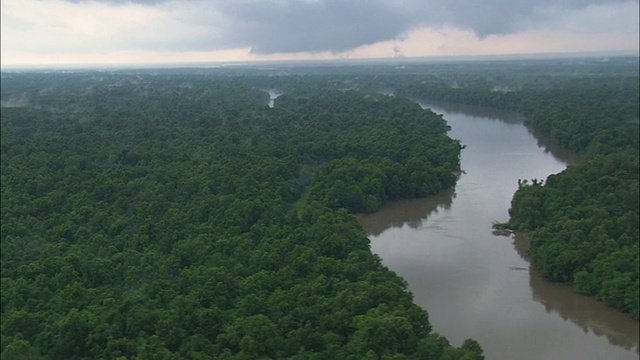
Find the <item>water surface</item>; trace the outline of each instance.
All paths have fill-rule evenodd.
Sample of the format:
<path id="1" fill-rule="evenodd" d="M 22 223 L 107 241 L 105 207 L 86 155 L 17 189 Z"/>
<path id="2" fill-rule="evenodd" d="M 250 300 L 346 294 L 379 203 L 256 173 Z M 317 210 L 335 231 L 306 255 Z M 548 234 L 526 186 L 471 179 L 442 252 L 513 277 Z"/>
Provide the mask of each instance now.
<path id="1" fill-rule="evenodd" d="M 450 136 L 461 140 L 466 147 L 462 153 L 462 173 L 454 191 L 446 191 L 434 197 L 390 203 L 376 213 L 360 216 L 360 222 L 370 235 L 372 250 L 381 256 L 384 264 L 405 278 L 415 298 L 415 302 L 428 310 L 433 328 L 456 345 L 461 345 L 465 338 L 474 338 L 480 342 L 488 359 L 638 359 L 638 322 L 588 297 L 577 294 L 569 287 L 546 282 L 532 269 L 526 256 L 526 241 L 509 234 L 492 231 L 493 221 L 507 221 L 510 201 L 517 188 L 518 179 L 544 178 L 579 160 L 575 155 L 564 152 L 544 139 L 535 137 L 522 123 L 523 119 L 514 114 L 478 108 L 423 102 L 423 106 L 443 115 L 452 128 Z"/>
<path id="2" fill-rule="evenodd" d="M 271 108 L 273 108 L 275 104 L 275 100 L 283 93 L 279 90 L 275 89 L 270 89 L 266 91 L 269 93 L 270 100 L 269 98 L 268 106 Z"/>

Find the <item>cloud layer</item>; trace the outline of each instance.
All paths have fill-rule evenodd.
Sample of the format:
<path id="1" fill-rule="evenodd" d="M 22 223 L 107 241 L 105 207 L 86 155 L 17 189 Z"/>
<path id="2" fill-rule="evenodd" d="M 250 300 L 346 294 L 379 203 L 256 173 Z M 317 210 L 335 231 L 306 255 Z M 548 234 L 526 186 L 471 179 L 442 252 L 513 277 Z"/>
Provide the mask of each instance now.
<path id="1" fill-rule="evenodd" d="M 400 37 L 408 31 L 418 27 L 440 27 L 444 26 L 472 30 L 480 37 L 507 34 L 547 25 L 572 12 L 588 11 L 594 8 L 605 8 L 605 13 L 615 13 L 630 5 L 637 5 L 637 1 L 613 0 L 559 0 L 402 0 L 267 0 L 205 1 L 113 0 L 101 2 L 114 5 L 135 4 L 172 11 L 177 17 L 187 15 L 186 21 L 193 25 L 209 29 L 211 38 L 196 39 L 192 45 L 203 48 L 224 46 L 231 47 L 250 47 L 257 53 L 319 51 L 343 51 L 357 47 Z M 84 1 L 74 0 L 78 4 Z"/>
<path id="2" fill-rule="evenodd" d="M 134 51 L 166 52 L 246 49 L 256 55 L 310 52 L 344 53 L 383 42 L 402 42 L 419 30 L 443 31 L 451 29 L 473 33 L 478 40 L 533 31 L 556 31 L 583 34 L 617 33 L 638 34 L 638 0 L 630 0 L 419 0 L 176 0 L 2 0 L 2 48 L 15 52 L 48 53 Z M 400 47 L 393 45 L 395 54 L 403 53 Z"/>

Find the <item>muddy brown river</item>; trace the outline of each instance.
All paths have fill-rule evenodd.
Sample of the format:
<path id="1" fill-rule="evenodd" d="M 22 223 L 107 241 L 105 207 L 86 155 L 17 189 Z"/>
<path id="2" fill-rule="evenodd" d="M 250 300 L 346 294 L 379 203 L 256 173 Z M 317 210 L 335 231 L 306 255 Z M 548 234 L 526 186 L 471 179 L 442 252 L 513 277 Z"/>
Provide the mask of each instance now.
<path id="1" fill-rule="evenodd" d="M 577 294 L 569 287 L 548 282 L 541 278 L 530 264 L 526 255 L 526 239 L 491 230 L 494 221 L 507 221 L 509 205 L 519 179 L 545 178 L 552 173 L 557 173 L 579 160 L 575 155 L 565 153 L 530 132 L 516 115 L 498 111 L 431 102 L 420 102 L 423 106 L 443 115 L 452 128 L 450 136 L 461 140 L 466 147 L 462 152 L 462 173 L 455 189 L 427 199 L 415 199 L 388 204 L 376 213 L 360 216 L 359 221 L 369 234 L 373 253 L 379 254 L 385 265 L 405 278 L 417 304 L 428 310 L 433 328 L 459 347 L 466 338 L 474 338 L 482 344 L 487 359 L 638 359 L 639 330 L 637 321 L 588 297 Z"/>

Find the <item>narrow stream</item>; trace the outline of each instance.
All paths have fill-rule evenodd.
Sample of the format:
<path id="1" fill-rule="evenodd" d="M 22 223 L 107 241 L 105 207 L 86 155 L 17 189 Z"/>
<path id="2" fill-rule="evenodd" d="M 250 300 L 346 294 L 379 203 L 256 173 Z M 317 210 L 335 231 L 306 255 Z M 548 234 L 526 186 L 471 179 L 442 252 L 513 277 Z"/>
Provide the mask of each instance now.
<path id="1" fill-rule="evenodd" d="M 480 342 L 488 359 L 638 359 L 639 330 L 637 321 L 588 297 L 574 293 L 571 288 L 542 280 L 530 265 L 526 255 L 526 241 L 509 234 L 492 231 L 493 221 L 507 221 L 510 201 L 517 188 L 517 179 L 543 179 L 578 161 L 576 156 L 564 152 L 532 134 L 522 123 L 522 118 L 505 112 L 424 101 L 421 105 L 443 115 L 452 128 L 450 136 L 461 140 L 466 146 L 462 153 L 462 174 L 455 189 L 426 199 L 414 199 L 389 204 L 376 213 L 360 216 L 360 223 L 369 234 L 373 252 L 379 254 L 385 265 L 406 279 L 417 303 L 428 310 L 433 328 L 456 345 L 461 345 L 465 338 L 474 338 Z"/>
<path id="2" fill-rule="evenodd" d="M 270 98 L 268 103 L 267 105 L 271 108 L 273 108 L 275 104 L 275 100 L 283 93 L 279 90 L 275 89 L 270 89 L 265 91 L 269 92 L 268 93 Z"/>

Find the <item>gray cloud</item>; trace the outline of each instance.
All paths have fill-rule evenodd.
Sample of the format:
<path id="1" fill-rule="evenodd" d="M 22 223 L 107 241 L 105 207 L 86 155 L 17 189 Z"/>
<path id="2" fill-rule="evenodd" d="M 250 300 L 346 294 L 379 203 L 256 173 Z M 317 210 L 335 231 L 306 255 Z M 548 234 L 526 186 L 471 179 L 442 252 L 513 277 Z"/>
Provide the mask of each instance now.
<path id="1" fill-rule="evenodd" d="M 164 3 L 171 0 L 66 0 L 67 2 L 74 3 L 86 3 L 90 1 L 97 2 L 95 3 L 110 4 L 120 5 L 129 4 L 152 5 Z"/>
<path id="2" fill-rule="evenodd" d="M 236 0 L 230 1 L 216 0 L 183 1 L 177 0 L 103 0 L 102 3 L 123 4 L 132 3 L 150 6 L 160 6 L 169 5 L 173 8 L 186 9 L 197 7 L 201 11 L 196 17 L 183 19 L 179 21 L 191 21 L 197 26 L 214 28 L 206 37 L 190 39 L 186 42 L 190 48 L 202 50 L 219 48 L 250 47 L 253 53 L 264 54 L 282 52 L 324 51 L 341 52 L 360 46 L 397 38 L 407 31 L 422 26 L 438 27 L 449 26 L 473 31 L 480 37 L 513 33 L 519 31 L 543 26 L 547 23 L 560 18 L 569 12 L 584 9 L 590 6 L 630 2 L 622 0 L 396 0 Z M 83 2 L 83 0 L 68 0 L 72 2 Z"/>
<path id="3" fill-rule="evenodd" d="M 278 4 L 263 2 L 258 4 L 236 3 L 225 8 L 223 12 L 231 16 L 238 27 L 228 34 L 232 41 L 250 45 L 255 53 L 291 52 L 304 51 L 345 51 L 361 45 L 392 39 L 402 33 L 413 20 L 407 15 L 382 3 L 366 0 L 343 1 L 339 0 L 328 0 L 315 2 L 293 2 Z"/>
<path id="4" fill-rule="evenodd" d="M 432 19 L 426 24 L 439 25 L 448 25 L 473 30 L 478 36 L 483 37 L 490 35 L 503 35 L 543 25 L 547 22 L 561 16 L 569 11 L 580 10 L 593 5 L 620 4 L 630 0 L 537 0 L 487 0 L 483 1 L 465 0 L 426 0 L 424 12 L 428 12 L 430 8 L 439 14 L 438 19 Z"/>

